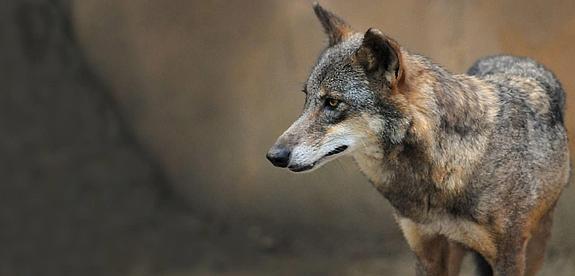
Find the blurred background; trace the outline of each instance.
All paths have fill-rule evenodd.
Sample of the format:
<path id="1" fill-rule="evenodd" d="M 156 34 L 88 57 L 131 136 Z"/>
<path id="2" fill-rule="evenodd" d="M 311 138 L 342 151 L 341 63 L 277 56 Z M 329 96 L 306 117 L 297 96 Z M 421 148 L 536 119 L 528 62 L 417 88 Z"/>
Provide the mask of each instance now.
<path id="1" fill-rule="evenodd" d="M 413 258 L 393 220 L 391 207 L 357 170 L 351 159 L 338 160 L 311 174 L 297 175 L 272 167 L 264 157 L 269 147 L 300 113 L 305 98 L 299 91 L 326 40 L 311 8 L 311 1 L 248 0 L 244 1 L 135 0 L 1 0 L 0 11 L 0 275 L 166 275 L 413 275 Z M 346 19 L 358 31 L 377 26 L 409 49 L 428 56 L 453 72 L 463 72 L 479 57 L 499 53 L 529 56 L 542 62 L 556 73 L 568 94 L 567 123 L 570 130 L 574 129 L 575 79 L 572 75 L 575 58 L 575 1 L 481 1 L 433 0 L 375 1 L 322 0 L 323 5 Z M 573 275 L 575 268 L 575 187 L 567 187 L 555 211 L 555 224 L 542 275 Z M 467 259 L 463 275 L 473 272 Z"/>

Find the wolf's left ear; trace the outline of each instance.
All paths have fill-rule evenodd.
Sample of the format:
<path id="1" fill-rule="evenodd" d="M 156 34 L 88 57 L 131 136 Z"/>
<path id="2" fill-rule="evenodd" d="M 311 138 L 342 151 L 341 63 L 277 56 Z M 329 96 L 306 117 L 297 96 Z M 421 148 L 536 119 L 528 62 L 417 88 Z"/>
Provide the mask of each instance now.
<path id="1" fill-rule="evenodd" d="M 397 86 L 403 82 L 404 76 L 404 71 L 401 50 L 397 42 L 387 36 L 377 29 L 371 28 L 365 33 L 362 44 L 356 53 L 356 59 L 364 68 L 368 76 L 378 79 L 383 77 L 390 87 Z"/>
<path id="2" fill-rule="evenodd" d="M 345 39 L 352 34 L 352 29 L 344 20 L 340 18 L 336 15 L 320 6 L 316 1 L 313 8 L 316 15 L 323 27 L 325 32 L 328 36 L 329 40 L 329 46 L 333 46 L 341 42 Z"/>

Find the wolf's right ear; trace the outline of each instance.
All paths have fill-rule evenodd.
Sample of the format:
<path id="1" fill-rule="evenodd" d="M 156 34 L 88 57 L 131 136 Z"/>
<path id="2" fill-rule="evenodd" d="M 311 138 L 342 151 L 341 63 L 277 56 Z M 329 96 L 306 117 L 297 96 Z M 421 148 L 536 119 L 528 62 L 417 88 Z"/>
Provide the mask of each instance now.
<path id="1" fill-rule="evenodd" d="M 344 20 L 340 18 L 336 15 L 320 6 L 316 1 L 313 8 L 315 13 L 322 25 L 326 34 L 328 35 L 329 41 L 329 46 L 333 46 L 343 41 L 352 34 L 352 29 Z"/>
<path id="2" fill-rule="evenodd" d="M 404 81 L 404 72 L 401 49 L 397 42 L 387 36 L 377 29 L 370 28 L 365 34 L 361 45 L 355 55 L 356 60 L 362 65 L 367 75 L 376 79 L 381 79 L 383 78 L 390 87 L 398 86 Z"/>

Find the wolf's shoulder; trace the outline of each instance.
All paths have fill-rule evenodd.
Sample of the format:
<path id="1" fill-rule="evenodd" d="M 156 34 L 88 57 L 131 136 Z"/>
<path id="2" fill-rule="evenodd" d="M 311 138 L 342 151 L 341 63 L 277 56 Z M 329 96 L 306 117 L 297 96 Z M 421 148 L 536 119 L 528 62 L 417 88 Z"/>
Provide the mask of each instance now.
<path id="1" fill-rule="evenodd" d="M 548 106 L 547 111 L 552 115 L 553 119 L 563 123 L 563 115 L 565 103 L 565 95 L 562 87 L 559 81 L 553 73 L 543 65 L 530 58 L 506 55 L 499 55 L 485 57 L 480 59 L 473 64 L 467 72 L 467 74 L 472 75 L 492 83 L 504 90 L 498 92 L 506 94 L 500 96 L 514 98 L 524 98 L 526 104 L 536 108 L 535 106 Z"/>

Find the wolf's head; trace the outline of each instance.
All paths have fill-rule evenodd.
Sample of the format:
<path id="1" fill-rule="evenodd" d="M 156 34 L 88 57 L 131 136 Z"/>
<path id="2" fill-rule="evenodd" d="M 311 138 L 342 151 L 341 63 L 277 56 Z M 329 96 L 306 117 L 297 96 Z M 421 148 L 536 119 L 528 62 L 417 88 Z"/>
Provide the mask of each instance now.
<path id="1" fill-rule="evenodd" d="M 402 53 L 398 44 L 378 30 L 372 28 L 363 33 L 356 32 L 339 17 L 315 4 L 314 10 L 329 39 L 329 45 L 321 54 L 304 87 L 305 99 L 304 112 L 280 137 L 266 156 L 275 166 L 286 167 L 295 172 L 310 171 L 344 154 L 357 153 L 371 151 L 402 142 L 409 123 L 400 110 L 402 105 L 401 97 L 393 97 L 399 94 L 404 84 L 404 73 Z"/>

